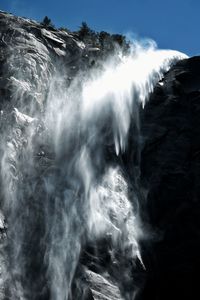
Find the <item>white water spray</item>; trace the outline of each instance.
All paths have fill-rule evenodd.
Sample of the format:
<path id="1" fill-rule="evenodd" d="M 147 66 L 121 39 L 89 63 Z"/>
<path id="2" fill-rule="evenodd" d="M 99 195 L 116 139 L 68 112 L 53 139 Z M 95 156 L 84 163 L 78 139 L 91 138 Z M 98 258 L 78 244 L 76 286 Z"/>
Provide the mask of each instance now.
<path id="1" fill-rule="evenodd" d="M 6 127 L 6 133 L 3 142 L 2 177 L 5 196 L 5 209 L 8 213 L 9 223 L 15 227 L 9 234 L 12 251 L 11 255 L 12 261 L 10 269 L 14 283 L 11 293 L 12 299 L 37 299 L 27 291 L 30 289 L 24 274 L 27 267 L 26 254 L 27 247 L 26 242 L 27 236 L 34 239 L 38 225 L 43 237 L 38 240 L 43 251 L 43 261 L 46 267 L 45 274 L 49 284 L 51 300 L 68 300 L 71 293 L 71 286 L 82 248 L 88 241 L 95 242 L 103 237 L 109 237 L 113 246 L 113 257 L 115 257 L 115 248 L 123 252 L 133 260 L 138 258 L 143 265 L 138 241 L 143 234 L 140 227 L 139 217 L 134 208 L 134 199 L 129 199 L 128 190 L 128 185 L 116 157 L 126 150 L 131 122 L 135 122 L 138 118 L 137 108 L 140 103 L 143 107 L 155 85 L 172 64 L 187 56 L 175 51 L 156 50 L 152 47 L 144 48 L 137 46 L 129 56 L 107 61 L 103 66 L 103 71 L 90 74 L 89 78 L 84 79 L 81 74 L 76 77 L 70 86 L 66 88 L 65 83 L 60 74 L 56 74 L 52 80 L 49 95 L 41 124 L 41 115 L 36 112 L 31 116 L 27 116 L 15 108 L 13 112 L 14 121 Z M 35 163 L 35 159 L 37 146 L 42 148 L 42 140 L 46 147 L 39 152 L 42 164 L 39 176 Z M 108 147 L 115 150 L 111 153 L 116 154 L 115 163 L 107 159 Z M 25 84 L 23 84 L 23 92 L 18 99 L 23 103 Z M 122 294 L 122 299 L 129 299 L 130 295 Z M 53 159 L 49 158 L 48 152 L 53 153 Z M 46 162 L 42 155 L 48 157 Z M 16 78 L 20 82 L 22 78 Z M 17 92 L 20 93 L 20 87 Z"/>

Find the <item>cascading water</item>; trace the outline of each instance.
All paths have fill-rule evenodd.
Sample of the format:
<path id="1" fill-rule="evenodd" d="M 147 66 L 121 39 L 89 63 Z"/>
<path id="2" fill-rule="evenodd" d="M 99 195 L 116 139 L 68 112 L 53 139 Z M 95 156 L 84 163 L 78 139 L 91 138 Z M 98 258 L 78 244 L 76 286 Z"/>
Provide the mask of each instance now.
<path id="1" fill-rule="evenodd" d="M 85 78 L 83 73 L 78 74 L 68 87 L 63 76 L 68 71 L 62 70 L 49 79 L 49 91 L 44 110 L 40 112 L 30 107 L 29 115 L 24 112 L 25 95 L 29 88 L 23 81 L 23 76 L 18 73 L 16 88 L 13 93 L 17 98 L 15 107 L 10 115 L 6 104 L 1 113 L 1 119 L 4 123 L 1 148 L 2 154 L 1 169 L 2 187 L 4 198 L 4 210 L 8 225 L 8 238 L 4 250 L 7 254 L 6 279 L 9 299 L 39 299 L 66 300 L 72 298 L 72 285 L 81 253 L 87 243 L 94 244 L 101 240 L 109 241 L 109 250 L 112 264 L 117 266 L 119 253 L 129 261 L 140 261 L 141 267 L 145 269 L 140 252 L 139 241 L 144 233 L 140 223 L 139 210 L 133 205 L 138 203 L 137 195 L 134 191 L 134 177 L 129 181 L 122 166 L 120 155 L 126 153 L 130 133 L 130 126 L 134 123 L 139 133 L 138 105 L 144 105 L 155 85 L 172 64 L 186 56 L 178 52 L 158 50 L 153 47 L 144 48 L 137 45 L 129 56 L 118 55 L 103 64 L 101 71 L 94 70 Z M 137 289 L 129 292 L 112 273 L 111 287 L 114 283 L 119 287 L 117 299 L 134 299 Z M 132 280 L 132 275 L 121 266 L 121 280 L 126 282 Z M 40 81 L 36 77 L 35 98 L 41 96 Z M 96 299 L 112 299 L 101 297 L 96 290 Z M 133 193 L 128 193 L 131 187 Z"/>

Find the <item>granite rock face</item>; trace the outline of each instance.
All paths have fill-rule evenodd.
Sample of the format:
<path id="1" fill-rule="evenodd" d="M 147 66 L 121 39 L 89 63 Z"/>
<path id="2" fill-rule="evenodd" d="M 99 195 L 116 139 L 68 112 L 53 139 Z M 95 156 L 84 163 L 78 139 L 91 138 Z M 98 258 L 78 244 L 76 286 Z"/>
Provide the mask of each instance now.
<path id="1" fill-rule="evenodd" d="M 130 278 L 126 279 L 126 270 L 130 271 L 133 267 L 122 266 L 124 280 L 120 278 L 119 266 L 115 267 L 112 262 L 114 256 L 119 255 L 117 261 L 121 260 L 119 253 L 111 253 L 112 242 L 109 236 L 94 242 L 83 241 L 83 249 L 77 249 L 76 241 L 70 244 L 71 249 L 59 247 L 59 243 L 68 245 L 68 237 L 74 233 L 69 232 L 69 236 L 65 234 L 65 226 L 76 232 L 78 238 L 82 239 L 84 228 L 85 217 L 68 203 L 63 203 L 66 192 L 71 200 L 82 201 L 70 188 L 63 190 L 64 185 L 74 185 L 73 180 L 79 182 L 75 174 L 72 182 L 66 183 L 66 174 L 62 174 L 62 165 L 69 162 L 63 162 L 63 154 L 61 150 L 60 157 L 55 158 L 55 151 L 51 145 L 52 137 L 49 129 L 43 121 L 49 95 L 55 87 L 60 94 L 64 93 L 70 86 L 77 73 L 81 73 L 83 78 L 94 65 L 94 59 L 98 59 L 99 51 L 84 43 L 74 34 L 48 28 L 33 21 L 16 17 L 1 11 L 0 16 L 0 32 L 1 36 L 0 59 L 1 74 L 0 79 L 0 133 L 2 142 L 0 147 L 1 165 L 1 203 L 0 226 L 1 242 L 0 299 L 66 299 L 66 295 L 71 299 L 122 299 L 122 286 L 118 287 L 120 282 L 130 285 Z M 129 213 L 129 207 L 118 191 L 119 196 L 116 205 L 120 205 L 122 212 L 122 219 L 118 220 L 112 211 L 112 217 L 115 221 L 116 227 L 105 220 L 112 229 L 118 234 L 118 225 L 126 226 L 126 219 Z M 73 153 L 73 146 L 77 147 L 72 137 L 70 145 L 63 145 Z M 74 221 L 69 225 L 66 217 L 71 218 L 69 213 L 74 214 Z M 68 261 L 69 267 L 64 266 L 59 262 L 60 258 L 64 262 Z M 77 267 L 73 260 L 77 260 L 76 255 L 80 257 L 80 262 Z M 71 292 L 67 292 L 67 284 L 71 281 Z M 51 241 L 51 247 L 47 250 L 47 240 Z M 54 185 L 52 192 L 46 190 L 52 185 Z M 132 286 L 126 294 L 132 294 Z M 55 276 L 52 280 L 51 267 Z M 53 288 L 49 281 L 54 281 Z M 79 80 L 76 84 L 82 86 Z M 125 261 L 123 252 L 123 258 L 121 264 Z M 55 234 L 53 241 L 50 237 Z M 78 223 L 80 228 L 76 228 Z"/>
<path id="2" fill-rule="evenodd" d="M 9 14 L 1 13 L 0 27 L 1 33 L 1 79 L 0 83 L 2 99 L 9 99 L 13 106 L 19 105 L 18 97 L 24 97 L 27 103 L 23 103 L 24 110 L 30 110 L 30 107 L 40 106 L 37 108 L 41 111 L 49 89 L 48 85 L 49 79 L 55 71 L 56 67 L 56 63 L 66 65 L 68 68 L 68 77 L 65 79 L 69 81 L 75 71 L 74 62 L 78 68 L 80 58 L 86 55 L 84 52 L 85 45 L 73 36 L 64 31 L 52 31 L 45 29 L 42 25 L 30 20 L 21 18 L 17 18 Z M 21 58 L 23 55 L 23 61 Z M 26 93 L 25 98 L 24 93 Z"/>
<path id="3" fill-rule="evenodd" d="M 145 107 L 139 107 L 140 129 L 131 126 L 128 151 L 118 157 L 126 179 L 137 190 L 138 210 L 145 235 L 140 244 L 142 260 L 139 256 L 133 260 L 129 254 L 131 250 L 127 247 L 124 252 L 118 245 L 113 251 L 113 243 L 109 234 L 100 238 L 93 243 L 89 238 L 83 241 L 78 264 L 71 279 L 71 289 L 69 300 L 139 300 L 192 299 L 199 294 L 198 287 L 199 254 L 200 246 L 199 235 L 200 217 L 200 151 L 199 126 L 200 108 L 200 57 L 195 57 L 177 62 L 156 86 Z M 42 25 L 30 20 L 15 17 L 0 11 L 0 136 L 2 142 L 0 146 L 1 166 L 0 203 L 0 299 L 50 300 L 47 257 L 48 250 L 45 244 L 51 233 L 51 228 L 45 229 L 46 208 L 52 219 L 50 223 L 58 236 L 54 244 L 59 243 L 62 236 L 62 228 L 53 224 L 60 220 L 64 222 L 62 213 L 55 218 L 53 211 L 63 207 L 61 202 L 53 202 L 46 188 L 48 178 L 50 184 L 56 182 L 54 194 L 61 197 L 62 193 L 61 187 L 65 179 L 56 166 L 55 153 L 50 146 L 51 136 L 42 121 L 49 92 L 53 87 L 52 82 L 60 67 L 64 69 L 61 87 L 68 88 L 78 71 L 85 75 L 98 59 L 99 52 L 80 41 L 75 34 L 46 28 Z M 117 184 L 116 188 L 119 195 L 119 207 L 124 213 L 122 222 L 126 225 L 129 212 Z M 33 155 L 34 159 L 26 158 L 29 163 L 27 167 L 22 164 L 27 153 L 24 149 L 29 149 L 29 134 L 32 134 L 33 145 L 28 154 Z M 21 185 L 24 189 L 7 196 L 4 182 L 11 184 L 14 192 L 16 186 Z M 117 159 L 112 145 L 107 145 L 107 160 L 113 162 Z M 8 165 L 12 180 L 3 179 L 4 170 Z M 21 283 L 26 290 L 26 294 L 21 294 Z M 21 228 L 22 224 L 29 224 L 30 228 Z M 16 231 L 20 246 L 16 247 Z M 16 165 L 19 157 L 23 158 L 21 163 Z M 73 152 L 73 140 L 69 150 Z M 117 232 L 119 220 L 115 220 Z M 15 208 L 15 197 L 19 203 Z M 21 273 L 16 269 L 20 264 Z M 6 197 L 10 199 L 9 203 L 5 202 Z M 17 249 L 21 256 L 19 261 Z M 131 187 L 127 193 L 131 195 Z M 112 211 L 112 219 L 116 218 Z M 18 277 L 22 278 L 19 285 Z M 44 201 L 49 203 L 47 208 Z M 64 254 L 59 251 L 58 256 Z M 58 160 L 57 166 L 62 163 Z"/>
<path id="4" fill-rule="evenodd" d="M 147 190 L 146 209 L 148 222 L 157 236 L 153 238 L 152 248 L 146 249 L 146 260 L 144 259 L 147 270 L 147 283 L 142 299 L 187 299 L 194 298 L 199 295 L 198 280 L 200 242 L 199 237 L 200 222 L 199 215 L 200 210 L 199 195 L 200 182 L 199 177 L 199 124 L 200 70 L 200 57 L 192 57 L 192 58 L 178 62 L 165 76 L 155 89 L 142 114 L 142 134 L 144 141 L 141 157 L 141 184 Z"/>
<path id="5" fill-rule="evenodd" d="M 35 118 L 35 114 L 42 116 L 49 91 L 51 79 L 55 74 L 60 65 L 67 69 L 64 75 L 64 81 L 67 87 L 75 75 L 77 71 L 87 69 L 90 63 L 87 54 L 84 43 L 79 40 L 74 36 L 64 31 L 49 30 L 43 26 L 31 20 L 16 17 L 0 11 L 0 108 L 1 112 L 0 119 L 1 144 L 0 149 L 1 161 L 5 151 L 4 146 L 8 147 L 6 161 L 9 161 L 13 180 L 12 184 L 15 185 L 20 176 L 19 167 L 15 162 L 17 157 L 23 154 L 23 144 L 27 145 L 27 139 L 24 135 L 28 127 L 33 126 L 36 130 L 36 140 L 40 140 L 39 145 L 35 150 L 35 166 L 36 172 L 42 174 L 47 167 L 52 165 L 54 159 L 51 153 L 44 149 L 43 131 L 42 124 Z M 20 286 L 13 288 L 9 283 L 11 278 L 8 279 L 9 268 L 14 269 L 17 261 L 10 263 L 8 257 L 12 256 L 10 248 L 14 247 L 15 233 L 14 233 L 17 228 L 21 231 L 19 218 L 13 228 L 11 235 L 7 237 L 7 232 L 6 227 L 11 228 L 12 221 L 15 222 L 11 213 L 7 212 L 11 221 L 5 220 L 5 211 L 9 211 L 9 204 L 5 202 L 5 191 L 2 186 L 1 180 L 1 209 L 4 213 L 0 211 L 0 241 L 1 245 L 0 264 L 0 299 L 24 299 L 23 297 L 30 299 L 48 299 L 48 291 L 41 266 L 43 258 L 44 252 L 43 248 L 39 246 L 40 241 L 36 235 L 40 235 L 44 225 L 41 206 L 41 214 L 29 196 L 27 195 L 33 208 L 33 215 L 27 218 L 35 218 L 36 221 L 33 227 L 32 235 L 27 227 L 26 238 L 20 241 L 24 244 L 23 251 L 29 251 L 30 258 L 27 262 L 27 271 L 24 271 L 24 277 L 32 269 L 32 274 L 30 277 L 33 283 L 27 283 L 28 289 L 32 291 L 32 295 L 20 296 Z M 28 182 L 37 174 L 28 174 L 28 168 L 25 186 L 30 187 Z M 3 173 L 5 168 L 2 163 L 1 168 L 1 176 L 4 177 Z M 8 239 L 12 240 L 12 247 L 9 246 Z M 17 215 L 22 215 L 16 208 Z M 35 193 L 40 192 L 37 186 Z M 40 188 L 41 193 L 43 193 L 41 186 Z M 25 203 L 21 203 L 22 207 Z M 34 231 L 38 233 L 33 234 Z"/>

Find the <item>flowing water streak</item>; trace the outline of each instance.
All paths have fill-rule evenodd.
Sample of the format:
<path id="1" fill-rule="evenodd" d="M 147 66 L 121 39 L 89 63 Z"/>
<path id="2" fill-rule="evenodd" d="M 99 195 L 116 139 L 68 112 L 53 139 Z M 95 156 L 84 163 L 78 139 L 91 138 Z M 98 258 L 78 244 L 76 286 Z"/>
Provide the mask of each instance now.
<path id="1" fill-rule="evenodd" d="M 82 231 L 78 225 L 76 231 L 66 228 L 66 233 L 71 233 L 79 246 L 84 235 L 94 239 L 102 235 L 111 234 L 114 241 L 123 235 L 123 243 L 122 247 L 126 248 L 125 243 L 132 244 L 132 257 L 139 256 L 139 247 L 137 243 L 137 239 L 140 232 L 130 203 L 127 198 L 127 190 L 125 181 L 118 168 L 113 169 L 105 160 L 105 143 L 106 135 L 103 129 L 110 130 L 109 138 L 115 146 L 117 156 L 120 151 L 125 151 L 130 124 L 132 119 L 137 112 L 133 111 L 134 102 L 141 102 L 143 106 L 154 86 L 174 62 L 186 56 L 175 51 L 156 50 L 152 48 L 146 49 L 138 47 L 135 53 L 127 57 L 123 57 L 117 66 L 115 60 L 108 62 L 104 67 L 104 72 L 99 77 L 95 76 L 82 84 L 82 91 L 78 91 L 79 80 L 75 81 L 71 88 L 59 96 L 51 93 L 50 106 L 53 110 L 48 111 L 47 123 L 53 124 L 53 135 L 56 139 L 56 152 L 64 170 L 66 181 L 71 189 L 82 196 L 76 196 L 73 213 L 69 216 L 66 210 L 66 218 L 81 224 Z M 76 250 L 66 241 L 65 249 L 70 253 Z M 72 275 L 77 262 L 73 263 L 68 270 Z M 62 259 L 61 265 L 69 264 L 70 258 L 66 263 L 66 256 Z M 49 274 L 55 274 L 55 264 L 53 264 Z M 64 202 L 68 202 L 70 197 L 68 192 Z M 76 257 L 78 257 L 80 249 L 78 246 Z M 73 277 L 68 274 L 68 281 Z M 55 299 L 60 299 L 54 295 Z"/>
<path id="2" fill-rule="evenodd" d="M 131 119 L 136 112 L 134 110 L 134 102 L 142 103 L 143 108 L 150 93 L 152 92 L 155 85 L 162 77 L 164 72 L 168 71 L 171 65 L 180 59 L 186 58 L 186 55 L 176 51 L 168 50 L 158 50 L 153 47 L 146 49 L 138 45 L 136 46 L 132 55 L 122 58 L 122 62 L 117 65 L 112 64 L 112 60 L 105 68 L 106 69 L 103 75 L 99 78 L 94 78 L 86 83 L 83 90 L 82 113 L 84 120 L 93 119 L 103 115 L 111 109 L 114 140 L 117 154 L 121 151 L 124 151 L 126 147 L 126 140 L 130 125 Z"/>
<path id="3" fill-rule="evenodd" d="M 135 103 L 140 103 L 144 105 L 155 84 L 160 80 L 164 72 L 179 59 L 185 58 L 184 54 L 174 51 L 156 50 L 151 47 L 147 49 L 138 46 L 130 56 L 124 57 L 116 64 L 116 58 L 105 63 L 103 72 L 98 76 L 96 72 L 90 75 L 90 79 L 83 79 L 80 74 L 67 89 L 61 77 L 57 74 L 52 83 L 43 120 L 45 130 L 43 136 L 48 136 L 48 148 L 56 154 L 53 166 L 46 169 L 39 179 L 43 196 L 35 194 L 38 180 L 27 184 L 25 176 L 37 173 L 34 164 L 34 138 L 38 131 L 38 121 L 22 114 L 18 110 L 14 112 L 15 121 L 9 130 L 9 143 L 5 136 L 4 147 L 4 154 L 2 162 L 3 172 L 2 176 L 6 198 L 5 203 L 10 216 L 10 224 L 15 221 L 16 227 L 11 236 L 13 262 L 11 266 L 17 287 L 12 294 L 14 299 L 29 299 L 27 289 L 33 288 L 22 284 L 27 281 L 24 274 L 26 266 L 26 255 L 22 246 L 27 237 L 26 228 L 34 225 L 34 212 L 41 205 L 40 212 L 44 218 L 44 235 L 39 240 L 40 244 L 44 243 L 44 262 L 47 267 L 45 271 L 49 280 L 52 300 L 67 300 L 70 294 L 71 285 L 80 254 L 81 248 L 89 240 L 94 242 L 100 238 L 109 235 L 113 244 L 113 249 L 117 247 L 125 251 L 131 249 L 128 255 L 133 259 L 137 257 L 141 260 L 139 250 L 138 239 L 142 234 L 133 208 L 134 199 L 128 199 L 128 186 L 119 166 L 111 164 L 106 157 L 109 148 L 114 148 L 116 155 L 126 151 L 127 141 L 130 125 L 136 119 L 138 114 Z M 26 199 L 32 199 L 32 205 L 26 206 Z M 25 211 L 21 213 L 22 205 Z M 11 165 L 14 170 L 10 170 Z"/>

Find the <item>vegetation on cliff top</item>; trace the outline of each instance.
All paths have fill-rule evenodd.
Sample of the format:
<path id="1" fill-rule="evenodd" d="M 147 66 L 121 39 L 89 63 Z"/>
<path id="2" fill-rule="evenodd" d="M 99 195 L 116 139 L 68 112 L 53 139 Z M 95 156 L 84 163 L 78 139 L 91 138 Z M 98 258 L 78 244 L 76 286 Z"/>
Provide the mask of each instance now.
<path id="1" fill-rule="evenodd" d="M 106 52 L 110 52 L 114 51 L 117 47 L 121 48 L 125 53 L 130 47 L 130 43 L 126 38 L 124 35 L 118 34 L 112 34 L 104 31 L 98 32 L 95 31 L 90 28 L 86 22 L 82 22 L 81 26 L 80 26 L 78 31 L 73 32 L 76 36 L 76 37 L 82 41 L 87 45 L 91 47 L 97 47 Z M 49 29 L 55 29 L 55 27 L 52 22 L 51 19 L 46 16 L 45 16 L 41 24 L 45 27 Z M 61 27 L 57 30 L 62 30 L 67 32 L 71 32 L 65 27 Z"/>

